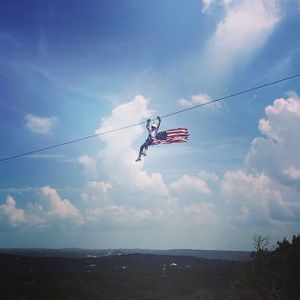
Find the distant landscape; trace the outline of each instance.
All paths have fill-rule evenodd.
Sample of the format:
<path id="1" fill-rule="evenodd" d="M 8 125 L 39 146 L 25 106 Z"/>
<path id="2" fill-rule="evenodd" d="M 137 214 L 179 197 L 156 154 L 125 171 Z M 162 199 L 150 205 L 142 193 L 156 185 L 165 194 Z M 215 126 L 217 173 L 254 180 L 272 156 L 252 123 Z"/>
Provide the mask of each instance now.
<path id="1" fill-rule="evenodd" d="M 0 249 L 0 253 L 5 254 L 11 254 L 31 256 L 39 257 L 46 256 L 73 258 L 95 257 L 110 256 L 130 254 L 144 254 L 161 255 L 184 256 L 189 256 L 205 258 L 210 259 L 231 260 L 244 261 L 249 260 L 251 252 L 247 251 L 233 251 L 211 250 L 203 250 L 181 249 L 160 250 L 144 249 L 87 249 L 73 248 L 57 249 L 35 248 L 10 248 L 4 249 Z"/>
<path id="2" fill-rule="evenodd" d="M 11 300 L 36 300 L 40 299 L 73 300 L 161 300 L 251 300 L 255 299 L 286 300 L 293 300 L 300 299 L 300 275 L 299 271 L 300 253 L 300 235 L 296 234 L 290 241 L 285 238 L 271 247 L 268 237 L 257 235 L 253 238 L 255 251 L 251 253 L 247 252 L 192 250 L 185 249 L 175 250 L 117 249 L 79 249 L 75 248 L 61 249 L 0 249 L 0 299 Z"/>
<path id="3" fill-rule="evenodd" d="M 134 300 L 151 299 L 177 300 L 214 299 L 225 299 L 231 288 L 233 282 L 240 276 L 249 256 L 250 252 L 218 251 L 183 250 L 145 250 L 140 249 L 128 250 L 87 250 L 70 248 L 72 249 L 1 249 L 0 260 L 1 267 L 0 274 L 0 299 L 99 299 L 103 300 L 116 299 L 130 299 Z"/>

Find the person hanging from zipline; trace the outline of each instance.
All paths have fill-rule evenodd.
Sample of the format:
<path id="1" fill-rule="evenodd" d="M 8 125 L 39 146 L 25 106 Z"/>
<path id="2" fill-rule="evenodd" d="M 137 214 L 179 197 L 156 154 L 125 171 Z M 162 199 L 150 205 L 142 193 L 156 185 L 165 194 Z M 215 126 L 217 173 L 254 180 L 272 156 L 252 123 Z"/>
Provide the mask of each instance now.
<path id="1" fill-rule="evenodd" d="M 148 146 L 149 146 L 153 143 L 156 138 L 158 130 L 160 126 L 161 120 L 162 119 L 158 116 L 157 118 L 158 122 L 158 124 L 154 122 L 153 121 L 150 127 L 151 119 L 148 119 L 147 122 L 146 127 L 148 131 L 148 137 L 146 140 L 140 147 L 138 158 L 137 157 L 136 161 L 141 161 L 141 155 L 146 156 L 146 150 L 148 150 Z"/>
<path id="2" fill-rule="evenodd" d="M 188 130 L 187 128 L 180 128 L 165 130 L 167 131 L 158 132 L 158 130 L 160 126 L 161 121 L 161 117 L 157 116 L 158 124 L 154 121 L 150 126 L 151 120 L 152 119 L 148 119 L 147 122 L 146 127 L 148 131 L 148 137 L 145 142 L 141 145 L 139 152 L 138 159 L 137 157 L 136 161 L 141 161 L 141 155 L 146 156 L 146 150 L 147 150 L 149 146 L 162 144 L 181 143 L 186 143 L 188 140 L 189 135 Z"/>

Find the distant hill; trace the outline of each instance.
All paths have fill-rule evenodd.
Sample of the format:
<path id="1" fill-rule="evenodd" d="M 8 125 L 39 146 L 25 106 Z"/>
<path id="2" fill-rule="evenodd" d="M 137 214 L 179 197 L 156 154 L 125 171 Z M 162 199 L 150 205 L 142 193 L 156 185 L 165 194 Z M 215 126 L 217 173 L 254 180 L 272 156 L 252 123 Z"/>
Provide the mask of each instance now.
<path id="1" fill-rule="evenodd" d="M 52 250 L 42 249 L 26 249 L 22 255 L 0 254 L 0 299 L 61 300 L 87 300 L 94 300 L 98 299 L 105 300 L 148 300 L 152 299 L 175 300 L 196 300 L 200 299 L 215 300 L 224 300 L 231 291 L 232 284 L 240 277 L 247 262 L 226 260 L 206 259 L 194 256 L 145 254 L 128 254 L 122 255 L 118 252 L 113 255 L 92 257 L 94 252 L 77 249 Z M 78 258 L 25 256 L 25 252 L 32 255 L 52 253 L 89 255 L 89 257 Z"/>
<path id="2" fill-rule="evenodd" d="M 0 249 L 0 253 L 7 254 L 22 255 L 34 257 L 57 257 L 74 258 L 93 257 L 114 256 L 130 254 L 147 254 L 160 255 L 183 256 L 187 256 L 198 257 L 202 258 L 223 260 L 240 261 L 246 261 L 250 259 L 251 252 L 247 251 L 233 251 L 211 250 L 203 250 L 181 249 L 160 250 L 142 249 L 88 249 L 72 248 L 54 249 L 32 248 L 11 248 L 9 249 Z"/>
<path id="3" fill-rule="evenodd" d="M 129 250 L 122 250 L 126 253 L 131 253 L 154 254 L 162 255 L 183 256 L 189 256 L 205 258 L 210 259 L 228 260 L 239 261 L 245 261 L 250 259 L 251 252 L 245 251 L 234 251 L 212 250 L 202 250 L 182 249 L 160 250 L 137 249 L 133 249 Z"/>

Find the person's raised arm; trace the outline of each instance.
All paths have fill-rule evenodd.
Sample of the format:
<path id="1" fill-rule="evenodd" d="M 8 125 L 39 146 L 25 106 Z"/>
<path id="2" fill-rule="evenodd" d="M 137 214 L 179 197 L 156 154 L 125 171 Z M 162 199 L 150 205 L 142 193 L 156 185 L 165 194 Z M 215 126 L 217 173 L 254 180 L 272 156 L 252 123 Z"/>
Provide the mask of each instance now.
<path id="1" fill-rule="evenodd" d="M 147 122 L 146 127 L 149 132 L 150 130 L 150 125 L 151 119 L 148 119 Z"/>
<path id="2" fill-rule="evenodd" d="M 159 129 L 161 122 L 161 117 L 159 116 L 157 116 L 158 123 L 157 130 Z"/>

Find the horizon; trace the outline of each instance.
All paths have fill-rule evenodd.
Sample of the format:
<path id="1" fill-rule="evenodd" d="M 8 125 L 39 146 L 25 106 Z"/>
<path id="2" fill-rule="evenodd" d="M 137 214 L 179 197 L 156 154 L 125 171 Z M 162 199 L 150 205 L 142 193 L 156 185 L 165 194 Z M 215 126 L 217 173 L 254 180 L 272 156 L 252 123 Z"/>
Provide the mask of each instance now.
<path id="1" fill-rule="evenodd" d="M 79 248 L 75 247 L 57 248 L 2 248 L 1 246 L 0 250 L 67 250 L 71 249 L 80 250 L 101 250 L 99 251 L 108 250 L 140 250 L 159 251 L 171 251 L 175 250 L 176 251 L 180 250 L 185 251 L 211 251 L 230 252 L 252 252 L 255 250 L 229 250 L 203 249 L 193 249 L 185 248 L 187 249 L 179 248 L 162 249 L 152 248 L 154 249 L 148 248 Z"/>
<path id="2" fill-rule="evenodd" d="M 300 78 L 293 79 L 235 97 L 230 100 L 210 104 L 162 119 L 160 130 L 187 128 L 190 135 L 187 143 L 150 146 L 142 162 L 136 162 L 139 148 L 148 135 L 144 124 L 84 141 L 2 162 L 0 166 L 0 248 L 28 248 L 61 249 L 74 247 L 81 249 L 194 249 L 210 251 L 251 251 L 255 234 L 270 237 L 270 245 L 299 233 L 300 223 Z M 299 43 L 300 1 L 234 0 L 194 0 L 184 3 L 180 0 L 125 1 L 73 1 L 71 5 L 67 0 L 38 3 L 34 0 L 23 3 L 3 3 L 0 21 L 0 159 L 71 140 L 112 130 L 207 103 L 215 99 L 296 74 L 300 72 L 300 47 Z"/>

